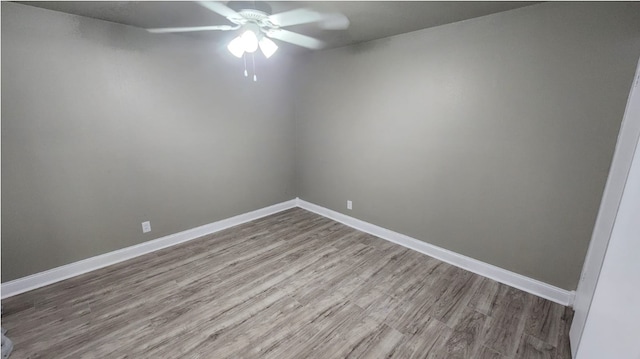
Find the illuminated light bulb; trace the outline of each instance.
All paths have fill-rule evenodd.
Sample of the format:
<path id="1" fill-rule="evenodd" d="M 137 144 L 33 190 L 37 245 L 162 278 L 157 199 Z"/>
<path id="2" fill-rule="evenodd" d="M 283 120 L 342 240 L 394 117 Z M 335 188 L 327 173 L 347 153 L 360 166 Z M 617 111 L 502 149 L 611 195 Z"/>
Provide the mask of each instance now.
<path id="1" fill-rule="evenodd" d="M 262 52 L 266 58 L 269 58 L 277 51 L 278 47 L 274 42 L 266 37 L 263 36 L 259 43 L 260 48 Z"/>
<path id="2" fill-rule="evenodd" d="M 241 36 L 243 47 L 245 52 L 250 53 L 252 53 L 256 51 L 258 47 L 258 40 L 256 34 L 251 30 L 246 30 Z"/>

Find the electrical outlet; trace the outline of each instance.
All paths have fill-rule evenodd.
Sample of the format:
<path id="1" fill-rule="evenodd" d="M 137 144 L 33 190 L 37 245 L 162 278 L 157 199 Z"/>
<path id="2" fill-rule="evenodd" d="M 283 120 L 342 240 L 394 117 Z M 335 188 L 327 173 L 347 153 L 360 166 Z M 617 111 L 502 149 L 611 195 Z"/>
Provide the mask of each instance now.
<path id="1" fill-rule="evenodd" d="M 150 222 L 148 221 L 142 223 L 142 227 L 143 233 L 146 233 L 151 231 L 151 229 Z"/>
<path id="2" fill-rule="evenodd" d="M 352 210 L 352 202 L 351 200 L 347 200 L 347 209 Z"/>

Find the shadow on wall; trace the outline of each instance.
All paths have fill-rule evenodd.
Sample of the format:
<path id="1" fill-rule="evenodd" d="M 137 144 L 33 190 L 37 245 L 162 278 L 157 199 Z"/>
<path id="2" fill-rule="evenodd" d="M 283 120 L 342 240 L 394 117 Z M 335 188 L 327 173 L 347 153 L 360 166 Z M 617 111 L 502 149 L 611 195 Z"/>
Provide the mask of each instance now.
<path id="1" fill-rule="evenodd" d="M 373 41 L 369 41 L 358 43 L 354 45 L 346 47 L 348 51 L 354 54 L 358 54 L 365 53 L 384 48 L 390 45 L 392 39 L 388 38 L 385 38 Z"/>
<path id="2" fill-rule="evenodd" d="M 108 47 L 115 51 L 123 50 L 135 52 L 146 51 L 153 47 L 152 42 L 144 41 L 124 41 L 126 37 L 131 37 L 132 31 L 123 32 L 123 25 L 106 22 L 101 27 L 97 27 L 94 19 L 85 18 L 75 15 L 72 19 L 75 25 L 76 35 L 92 43 L 100 44 Z"/>

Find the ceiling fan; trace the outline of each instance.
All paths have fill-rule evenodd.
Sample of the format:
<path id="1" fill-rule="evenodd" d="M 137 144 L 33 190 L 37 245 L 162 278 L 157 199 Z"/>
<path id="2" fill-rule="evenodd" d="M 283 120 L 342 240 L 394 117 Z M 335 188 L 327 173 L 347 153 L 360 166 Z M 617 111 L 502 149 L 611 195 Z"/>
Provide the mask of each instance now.
<path id="1" fill-rule="evenodd" d="M 339 13 L 323 13 L 307 8 L 300 8 L 276 14 L 272 14 L 271 6 L 267 2 L 257 1 L 229 1 L 226 5 L 220 2 L 210 1 L 201 1 L 197 3 L 205 8 L 226 17 L 233 25 L 222 25 L 187 27 L 155 28 L 146 30 L 153 33 L 169 33 L 203 31 L 228 31 L 239 30 L 240 35 L 232 40 L 227 47 L 232 54 L 240 59 L 245 53 L 252 54 L 259 48 L 267 58 L 271 57 L 279 47 L 270 39 L 275 39 L 310 49 L 321 49 L 325 44 L 318 39 L 284 29 L 283 27 L 309 23 L 318 23 L 322 29 L 346 29 L 350 25 L 347 17 Z"/>

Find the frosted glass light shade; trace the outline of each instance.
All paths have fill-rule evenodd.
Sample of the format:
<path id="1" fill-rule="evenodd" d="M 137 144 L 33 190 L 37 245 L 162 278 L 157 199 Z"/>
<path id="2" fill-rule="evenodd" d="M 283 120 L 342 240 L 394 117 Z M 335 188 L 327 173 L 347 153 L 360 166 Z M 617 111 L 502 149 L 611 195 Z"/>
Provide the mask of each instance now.
<path id="1" fill-rule="evenodd" d="M 242 38 L 239 36 L 235 38 L 228 44 L 227 49 L 235 56 L 239 58 L 241 58 L 243 55 L 245 51 L 244 44 Z"/>
<path id="2" fill-rule="evenodd" d="M 262 52 L 265 56 L 267 58 L 269 58 L 277 51 L 278 47 L 274 42 L 266 37 L 264 37 L 259 41 L 259 46 Z"/>

